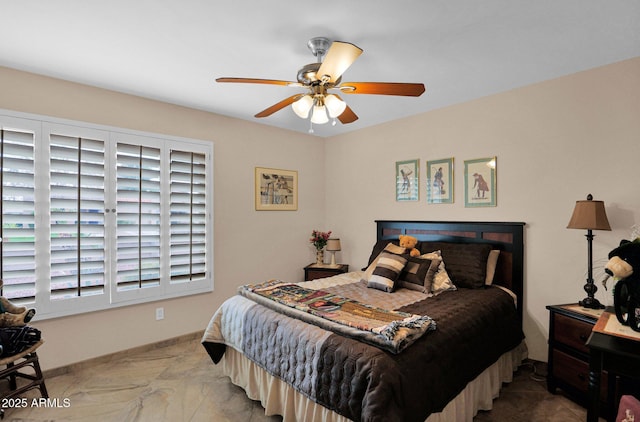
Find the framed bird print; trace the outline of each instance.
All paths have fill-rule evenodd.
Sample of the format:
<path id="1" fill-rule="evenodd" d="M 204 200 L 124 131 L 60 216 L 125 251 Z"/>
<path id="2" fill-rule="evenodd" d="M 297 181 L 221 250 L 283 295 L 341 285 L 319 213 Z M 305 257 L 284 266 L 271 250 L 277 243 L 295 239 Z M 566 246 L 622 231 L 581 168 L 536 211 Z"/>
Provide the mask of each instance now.
<path id="1" fill-rule="evenodd" d="M 490 157 L 465 161 L 464 179 L 465 193 L 465 207 L 485 207 L 496 206 L 496 200 L 497 196 L 496 187 L 496 175 L 497 161 L 496 157 Z"/>
<path id="2" fill-rule="evenodd" d="M 255 167 L 255 206 L 256 210 L 282 210 L 286 211 L 293 210 L 297 210 L 298 196 L 298 175 L 297 171 Z"/>
<path id="3" fill-rule="evenodd" d="M 414 160 L 400 161 L 396 162 L 396 201 L 418 201 L 419 197 L 419 159 Z"/>

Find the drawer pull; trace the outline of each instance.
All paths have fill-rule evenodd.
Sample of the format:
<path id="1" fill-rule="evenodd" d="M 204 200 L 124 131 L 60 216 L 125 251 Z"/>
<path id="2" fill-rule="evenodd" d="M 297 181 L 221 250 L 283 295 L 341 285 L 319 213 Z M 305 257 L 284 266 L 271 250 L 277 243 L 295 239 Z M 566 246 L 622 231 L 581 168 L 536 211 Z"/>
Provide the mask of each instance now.
<path id="1" fill-rule="evenodd" d="M 586 379 L 585 375 L 583 374 L 578 374 L 578 378 L 582 381 L 585 381 Z"/>
<path id="2" fill-rule="evenodd" d="M 584 334 L 580 334 L 579 336 L 580 340 L 585 341 L 585 343 L 588 337 L 587 335 L 583 333 Z"/>

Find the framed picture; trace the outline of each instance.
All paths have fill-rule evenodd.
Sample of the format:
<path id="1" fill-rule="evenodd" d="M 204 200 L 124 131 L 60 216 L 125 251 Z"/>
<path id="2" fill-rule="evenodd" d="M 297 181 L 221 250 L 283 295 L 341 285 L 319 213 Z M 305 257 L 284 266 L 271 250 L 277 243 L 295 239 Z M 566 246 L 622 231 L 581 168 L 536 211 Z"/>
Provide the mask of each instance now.
<path id="1" fill-rule="evenodd" d="M 464 161 L 465 169 L 464 173 L 465 181 L 465 207 L 479 207 L 496 206 L 496 170 L 497 164 L 496 157 L 491 157 Z"/>
<path id="2" fill-rule="evenodd" d="M 454 180 L 453 166 L 454 158 L 448 158 L 446 159 L 428 161 L 426 162 L 427 170 L 427 181 L 426 185 L 427 197 L 427 203 L 453 203 L 454 194 L 453 190 L 454 186 L 453 180 Z"/>
<path id="3" fill-rule="evenodd" d="M 396 162 L 396 201 L 417 201 L 419 197 L 419 160 L 400 161 Z"/>
<path id="4" fill-rule="evenodd" d="M 298 176 L 297 171 L 255 167 L 255 206 L 256 210 L 282 210 L 284 211 L 297 210 L 298 196 Z"/>

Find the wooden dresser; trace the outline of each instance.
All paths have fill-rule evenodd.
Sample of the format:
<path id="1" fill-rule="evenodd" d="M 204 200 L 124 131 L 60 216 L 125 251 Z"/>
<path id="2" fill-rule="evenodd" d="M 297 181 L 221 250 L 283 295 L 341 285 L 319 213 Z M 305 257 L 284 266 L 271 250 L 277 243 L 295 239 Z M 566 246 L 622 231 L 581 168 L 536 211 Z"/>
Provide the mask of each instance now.
<path id="1" fill-rule="evenodd" d="M 589 337 L 593 327 L 602 311 L 584 309 L 576 304 L 567 304 L 563 305 L 551 305 L 546 307 L 550 313 L 548 351 L 548 366 L 547 385 L 550 392 L 555 394 L 557 387 L 561 389 L 573 400 L 585 406 L 588 404 L 589 370 L 589 349 L 585 344 Z M 606 400 L 607 374 L 602 372 L 601 402 Z"/>

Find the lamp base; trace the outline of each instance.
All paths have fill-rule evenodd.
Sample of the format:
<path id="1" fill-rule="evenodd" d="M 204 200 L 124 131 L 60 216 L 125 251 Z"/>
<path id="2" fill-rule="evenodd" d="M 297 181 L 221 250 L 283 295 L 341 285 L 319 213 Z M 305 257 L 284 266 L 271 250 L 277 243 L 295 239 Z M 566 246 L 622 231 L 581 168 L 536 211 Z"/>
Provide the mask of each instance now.
<path id="1" fill-rule="evenodd" d="M 588 297 L 580 301 L 579 300 L 579 305 L 585 308 L 596 309 L 603 309 L 606 307 L 605 306 L 601 304 L 598 300 L 592 297 Z"/>
<path id="2" fill-rule="evenodd" d="M 330 251 L 331 253 L 331 260 L 329 265 L 331 268 L 335 268 L 339 267 L 339 264 L 336 263 L 335 258 L 335 251 Z"/>

